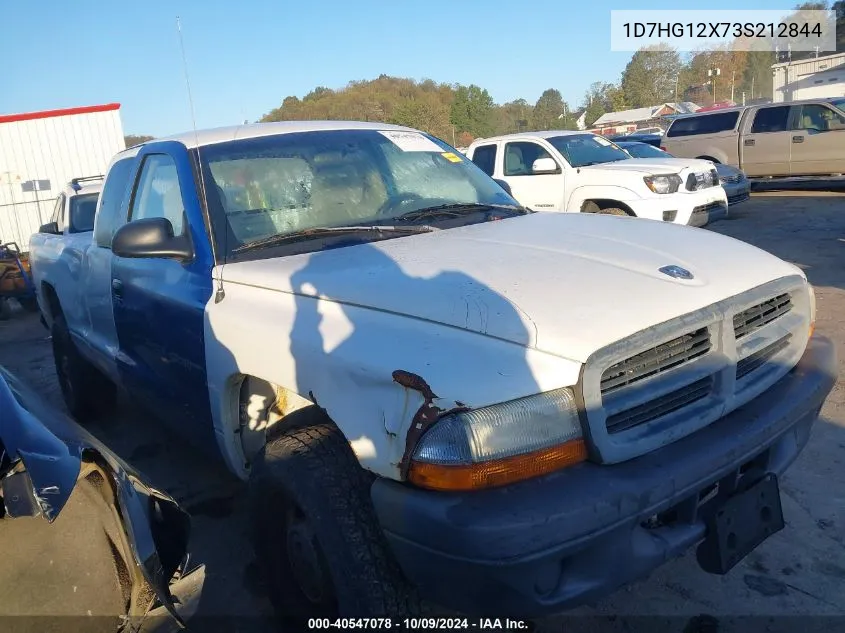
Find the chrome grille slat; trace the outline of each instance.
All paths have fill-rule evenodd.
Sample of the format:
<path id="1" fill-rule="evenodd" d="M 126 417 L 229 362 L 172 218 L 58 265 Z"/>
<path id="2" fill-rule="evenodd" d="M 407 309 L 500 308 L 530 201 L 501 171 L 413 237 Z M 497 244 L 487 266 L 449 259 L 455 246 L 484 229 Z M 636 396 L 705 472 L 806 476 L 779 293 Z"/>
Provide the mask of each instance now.
<path id="1" fill-rule="evenodd" d="M 737 340 L 748 334 L 757 328 L 769 324 L 792 309 L 792 303 L 790 293 L 785 293 L 756 305 L 735 315 L 733 321 L 735 336 Z"/>
<path id="2" fill-rule="evenodd" d="M 678 389 L 644 404 L 611 416 L 607 420 L 607 429 L 610 434 L 618 433 L 679 410 L 708 396 L 711 392 L 713 385 L 713 376 L 708 376 L 682 388 Z"/>
<path id="3" fill-rule="evenodd" d="M 741 360 L 737 364 L 736 377 L 737 381 L 759 368 L 779 352 L 788 347 L 792 335 L 787 335 L 758 351 Z"/>
<path id="4" fill-rule="evenodd" d="M 711 349 L 710 331 L 705 327 L 676 338 L 633 356 L 608 368 L 602 374 L 600 387 L 603 395 L 613 390 L 624 387 L 687 362 L 705 354 Z"/>

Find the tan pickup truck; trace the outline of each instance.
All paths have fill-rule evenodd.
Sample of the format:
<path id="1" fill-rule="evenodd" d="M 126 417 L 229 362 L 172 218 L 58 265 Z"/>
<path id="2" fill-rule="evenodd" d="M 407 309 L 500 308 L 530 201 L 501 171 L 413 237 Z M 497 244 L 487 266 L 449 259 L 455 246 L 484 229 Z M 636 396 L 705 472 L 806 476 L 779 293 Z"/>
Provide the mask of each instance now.
<path id="1" fill-rule="evenodd" d="M 681 116 L 674 119 L 661 141 L 661 148 L 677 157 L 706 159 L 740 168 L 750 177 L 773 176 L 822 175 L 845 173 L 845 97 L 738 107 Z"/>

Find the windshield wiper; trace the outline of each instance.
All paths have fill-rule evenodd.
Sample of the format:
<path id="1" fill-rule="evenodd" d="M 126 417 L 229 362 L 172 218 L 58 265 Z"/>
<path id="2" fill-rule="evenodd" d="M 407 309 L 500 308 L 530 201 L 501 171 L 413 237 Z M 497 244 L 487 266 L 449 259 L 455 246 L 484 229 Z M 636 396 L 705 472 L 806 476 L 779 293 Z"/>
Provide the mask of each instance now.
<path id="1" fill-rule="evenodd" d="M 411 221 L 429 217 L 440 216 L 449 216 L 456 217 L 482 211 L 488 211 L 500 209 L 521 214 L 530 213 L 530 209 L 520 206 L 474 203 L 451 203 L 447 204 L 437 205 L 414 210 L 398 216 L 389 218 L 392 221 Z"/>
<path id="2" fill-rule="evenodd" d="M 406 226 L 393 226 L 374 225 L 368 226 L 315 227 L 290 233 L 278 234 L 245 243 L 232 250 L 233 254 L 266 247 L 276 246 L 316 238 L 328 236 L 338 236 L 361 233 L 370 234 L 412 234 L 432 232 L 439 229 L 426 225 Z"/>

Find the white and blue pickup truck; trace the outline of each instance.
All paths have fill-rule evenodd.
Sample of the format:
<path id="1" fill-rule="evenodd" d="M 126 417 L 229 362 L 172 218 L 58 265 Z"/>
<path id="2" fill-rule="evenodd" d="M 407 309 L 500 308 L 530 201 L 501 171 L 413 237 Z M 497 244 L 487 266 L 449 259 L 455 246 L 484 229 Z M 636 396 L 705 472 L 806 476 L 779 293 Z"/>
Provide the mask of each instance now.
<path id="1" fill-rule="evenodd" d="M 723 574 L 784 523 L 777 478 L 800 453 L 836 377 L 833 343 L 814 333 L 814 293 L 802 270 L 746 243 L 675 224 L 601 215 L 530 212 L 451 146 L 422 132 L 384 124 L 333 121 L 262 124 L 195 132 L 126 149 L 112 160 L 97 208 L 93 235 L 34 235 L 30 246 L 41 311 L 52 332 L 56 368 L 68 408 L 79 418 L 105 411 L 120 387 L 190 439 L 213 449 L 248 486 L 256 547 L 277 610 L 298 617 L 408 615 L 437 604 L 452 613 L 530 617 L 559 612 L 616 589 L 696 545 L 702 568 Z"/>

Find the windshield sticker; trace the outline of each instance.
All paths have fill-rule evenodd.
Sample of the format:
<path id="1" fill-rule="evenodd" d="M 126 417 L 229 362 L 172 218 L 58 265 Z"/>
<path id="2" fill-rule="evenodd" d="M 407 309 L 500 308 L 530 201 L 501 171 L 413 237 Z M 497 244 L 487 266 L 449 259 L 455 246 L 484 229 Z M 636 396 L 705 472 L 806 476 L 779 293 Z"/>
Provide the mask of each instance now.
<path id="1" fill-rule="evenodd" d="M 604 138 L 600 136 L 596 136 L 595 139 L 598 143 L 604 146 L 610 146 L 611 142 Z"/>
<path id="2" fill-rule="evenodd" d="M 446 152 L 441 154 L 445 159 L 449 161 L 454 163 L 458 163 L 462 161 L 462 159 L 454 153 L 450 152 Z"/>
<path id="3" fill-rule="evenodd" d="M 404 152 L 433 152 L 442 153 L 443 149 L 428 138 L 417 132 L 393 131 L 380 131 L 380 133 L 391 141 Z"/>

